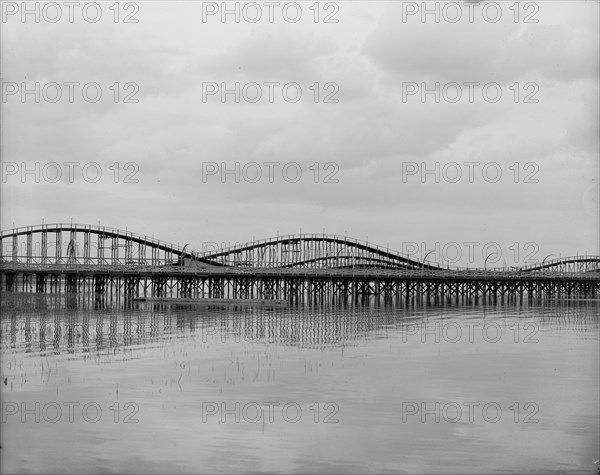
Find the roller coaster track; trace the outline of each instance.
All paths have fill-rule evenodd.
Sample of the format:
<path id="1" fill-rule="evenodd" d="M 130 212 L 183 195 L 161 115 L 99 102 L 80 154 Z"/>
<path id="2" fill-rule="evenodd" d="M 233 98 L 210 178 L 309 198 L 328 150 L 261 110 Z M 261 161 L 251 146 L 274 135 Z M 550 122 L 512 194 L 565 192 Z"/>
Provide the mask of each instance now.
<path id="1" fill-rule="evenodd" d="M 23 265 L 64 265 L 75 264 L 117 266 L 129 265 L 140 266 L 201 266 L 243 269 L 289 269 L 293 268 L 316 269 L 374 268 L 413 271 L 479 271 L 473 268 L 444 267 L 422 260 L 364 241 L 343 236 L 321 234 L 303 234 L 279 236 L 208 252 L 198 252 L 151 237 L 115 228 L 85 224 L 58 223 L 23 227 L 0 232 L 0 265 L 16 264 Z M 534 273 L 551 271 L 574 273 L 600 272 L 600 256 L 572 256 L 511 268 L 485 268 L 489 272 Z M 105 241 L 111 241 L 107 247 Z"/>

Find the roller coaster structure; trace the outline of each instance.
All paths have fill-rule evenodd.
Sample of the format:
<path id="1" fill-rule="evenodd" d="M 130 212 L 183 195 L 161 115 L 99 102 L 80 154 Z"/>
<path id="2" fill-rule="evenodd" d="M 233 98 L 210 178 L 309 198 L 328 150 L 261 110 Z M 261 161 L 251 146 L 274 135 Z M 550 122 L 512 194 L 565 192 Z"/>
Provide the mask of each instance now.
<path id="1" fill-rule="evenodd" d="M 600 293 L 600 256 L 584 256 L 564 257 L 520 267 L 504 268 L 472 268 L 444 267 L 366 242 L 344 236 L 308 234 L 280 236 L 216 250 L 197 252 L 150 237 L 109 227 L 65 223 L 31 226 L 0 232 L 0 261 L 1 289 L 43 292 L 82 292 L 87 290 L 102 294 L 192 297 L 276 298 L 295 299 L 307 297 L 321 298 L 371 296 L 390 298 L 416 299 L 521 297 L 528 296 L 596 298 Z"/>

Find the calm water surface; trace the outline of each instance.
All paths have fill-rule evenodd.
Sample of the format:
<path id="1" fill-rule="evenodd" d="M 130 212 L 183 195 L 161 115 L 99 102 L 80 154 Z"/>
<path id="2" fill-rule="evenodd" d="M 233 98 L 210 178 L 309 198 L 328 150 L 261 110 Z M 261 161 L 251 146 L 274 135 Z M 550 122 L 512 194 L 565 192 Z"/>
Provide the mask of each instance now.
<path id="1" fill-rule="evenodd" d="M 356 473 L 598 473 L 600 429 L 598 302 L 580 301 L 541 306 L 386 306 L 371 304 L 348 306 L 305 306 L 280 309 L 132 304 L 67 299 L 63 297 L 2 294 L 1 339 L 2 394 L 1 472 L 64 473 L 132 472 L 137 473 L 240 473 L 245 472 Z"/>

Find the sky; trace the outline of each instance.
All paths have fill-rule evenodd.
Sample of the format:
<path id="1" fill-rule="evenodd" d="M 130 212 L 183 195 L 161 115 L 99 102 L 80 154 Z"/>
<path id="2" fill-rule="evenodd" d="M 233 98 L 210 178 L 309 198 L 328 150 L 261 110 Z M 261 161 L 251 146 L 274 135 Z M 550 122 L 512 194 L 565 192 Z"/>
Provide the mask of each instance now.
<path id="1" fill-rule="evenodd" d="M 0 229 L 56 222 L 97 224 L 134 231 L 201 251 L 207 247 L 297 233 L 346 235 L 421 258 L 431 250 L 430 262 L 455 265 L 481 265 L 489 254 L 496 265 L 513 266 L 575 254 L 600 254 L 599 141 L 599 1 L 466 2 L 337 1 L 333 2 L 207 2 L 193 1 L 81 2 L 73 8 L 63 2 L 3 2 L 0 38 L 2 97 L 0 116 L 1 160 Z"/>

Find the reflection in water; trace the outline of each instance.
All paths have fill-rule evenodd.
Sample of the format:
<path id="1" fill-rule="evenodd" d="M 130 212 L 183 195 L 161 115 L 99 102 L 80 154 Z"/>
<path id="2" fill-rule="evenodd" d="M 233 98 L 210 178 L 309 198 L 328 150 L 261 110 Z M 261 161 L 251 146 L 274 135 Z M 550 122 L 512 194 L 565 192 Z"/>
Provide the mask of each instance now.
<path id="1" fill-rule="evenodd" d="M 32 408 L 35 404 L 98 403 L 105 417 L 98 424 L 84 421 L 45 423 L 23 424 L 17 414 L 2 425 L 2 470 L 9 472 L 223 473 L 272 472 L 507 473 L 592 472 L 598 455 L 599 430 L 598 301 L 569 301 L 543 306 L 486 305 L 461 306 L 399 305 L 384 306 L 367 301 L 357 305 L 319 305 L 282 308 L 264 308 L 120 302 L 76 296 L 6 294 L 1 300 L 0 342 L 2 353 L 3 400 Z M 403 402 L 431 408 L 437 404 L 485 404 L 492 401 L 505 411 L 501 422 L 491 424 L 484 420 L 422 423 L 418 416 L 402 419 Z M 299 404 L 305 417 L 295 424 L 279 418 L 271 424 L 223 423 L 219 413 L 206 420 L 203 404 L 229 409 L 254 403 Z M 129 401 L 139 409 L 139 424 L 121 424 Z M 455 329 L 478 328 L 477 338 L 452 340 Z M 504 339 L 494 340 L 480 330 L 485 323 L 504 332 Z M 339 424 L 322 424 L 327 408 L 334 407 Z M 531 406 L 537 409 L 536 424 L 514 423 L 529 415 Z M 70 449 L 68 460 L 62 455 L 66 446 Z"/>
<path id="2" fill-rule="evenodd" d="M 89 351 L 89 329 L 90 321 L 89 323 L 90 318 L 88 313 L 84 313 L 82 317 L 82 340 L 83 352 L 88 353 Z"/>
<path id="3" fill-rule="evenodd" d="M 378 306 L 308 306 L 285 308 L 215 307 L 153 303 L 138 303 L 126 309 L 98 299 L 91 304 L 67 297 L 66 305 L 59 299 L 40 300 L 29 294 L 18 296 L 18 304 L 2 308 L 2 347 L 18 351 L 45 353 L 48 338 L 52 338 L 52 346 L 56 355 L 65 350 L 70 354 L 90 352 L 90 337 L 98 351 L 108 348 L 128 347 L 152 342 L 176 333 L 191 334 L 201 331 L 204 339 L 209 338 L 223 342 L 230 336 L 247 342 L 284 344 L 305 348 L 325 349 L 352 343 L 395 328 L 406 328 L 426 321 L 434 309 L 435 318 L 446 319 L 458 316 L 483 315 L 485 319 L 510 315 L 515 317 L 515 307 L 497 306 L 439 307 L 417 306 L 384 307 Z M 565 301 L 552 305 L 519 309 L 517 315 L 522 318 L 534 315 L 541 323 L 548 323 L 561 330 L 585 334 L 598 328 L 598 301 Z"/>
<path id="4" fill-rule="evenodd" d="M 46 348 L 46 320 L 47 312 L 43 311 L 39 313 L 40 317 L 39 334 L 40 350 L 41 352 L 45 352 Z"/>

